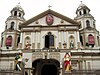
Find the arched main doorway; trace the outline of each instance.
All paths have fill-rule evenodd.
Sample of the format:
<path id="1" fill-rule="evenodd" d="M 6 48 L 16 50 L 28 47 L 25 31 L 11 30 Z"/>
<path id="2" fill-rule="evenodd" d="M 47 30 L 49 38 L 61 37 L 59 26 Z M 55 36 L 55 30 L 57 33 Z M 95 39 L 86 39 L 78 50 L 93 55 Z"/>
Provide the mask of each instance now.
<path id="1" fill-rule="evenodd" d="M 57 67 L 53 64 L 47 64 L 43 65 L 43 67 L 41 69 L 41 75 L 57 75 L 58 71 L 57 73 Z"/>
<path id="2" fill-rule="evenodd" d="M 59 61 L 54 59 L 39 59 L 35 60 L 32 64 L 33 69 L 34 67 L 33 74 L 34 75 L 59 75 L 59 71 L 60 65 Z"/>

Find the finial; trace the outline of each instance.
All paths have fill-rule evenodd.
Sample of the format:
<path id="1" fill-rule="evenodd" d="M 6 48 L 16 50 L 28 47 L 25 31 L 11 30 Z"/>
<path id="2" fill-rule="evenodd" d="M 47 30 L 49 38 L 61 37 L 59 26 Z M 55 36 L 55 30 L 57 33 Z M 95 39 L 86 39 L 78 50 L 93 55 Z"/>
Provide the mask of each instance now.
<path id="1" fill-rule="evenodd" d="M 80 1 L 82 5 L 82 3 L 84 1 Z"/>
<path id="2" fill-rule="evenodd" d="M 20 2 L 17 4 L 20 5 Z"/>
<path id="3" fill-rule="evenodd" d="M 52 6 L 49 5 L 48 8 L 50 9 Z"/>

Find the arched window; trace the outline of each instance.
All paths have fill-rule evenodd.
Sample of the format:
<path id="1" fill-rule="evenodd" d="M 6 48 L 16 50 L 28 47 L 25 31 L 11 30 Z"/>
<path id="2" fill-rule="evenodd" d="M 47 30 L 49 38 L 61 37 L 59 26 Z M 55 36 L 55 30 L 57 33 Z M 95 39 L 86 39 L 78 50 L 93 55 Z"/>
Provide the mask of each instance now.
<path id="1" fill-rule="evenodd" d="M 20 37 L 18 37 L 17 43 L 17 47 L 20 41 Z"/>
<path id="2" fill-rule="evenodd" d="M 83 46 L 83 39 L 81 35 L 80 36 L 80 41 Z"/>
<path id="3" fill-rule="evenodd" d="M 95 29 L 95 21 L 93 21 L 93 25 Z"/>
<path id="4" fill-rule="evenodd" d="M 25 75 L 29 75 L 28 74 L 25 70 Z"/>
<path id="5" fill-rule="evenodd" d="M 21 21 L 20 23 L 19 21 L 19 24 L 18 29 L 20 30 Z"/>
<path id="6" fill-rule="evenodd" d="M 17 11 L 15 11 L 14 14 L 14 16 L 17 16 Z"/>
<path id="7" fill-rule="evenodd" d="M 8 36 L 6 39 L 6 45 L 7 47 L 11 47 L 12 45 L 12 36 Z"/>
<path id="8" fill-rule="evenodd" d="M 86 9 L 85 10 L 84 8 L 83 13 L 86 14 Z"/>
<path id="9" fill-rule="evenodd" d="M 80 10 L 79 14 L 82 15 L 81 11 Z"/>
<path id="10" fill-rule="evenodd" d="M 49 48 L 54 47 L 54 36 L 50 33 L 52 32 L 48 32 L 48 35 L 45 36 L 45 48 Z"/>
<path id="11" fill-rule="evenodd" d="M 21 17 L 21 13 L 19 13 L 19 17 Z"/>
<path id="12" fill-rule="evenodd" d="M 90 26 L 90 21 L 88 20 L 86 20 L 86 25 L 88 29 Z"/>
<path id="13" fill-rule="evenodd" d="M 1 48 L 3 44 L 3 39 L 4 39 L 2 36 L 1 43 Z"/>
<path id="14" fill-rule="evenodd" d="M 79 23 L 80 25 L 79 28 L 82 28 L 82 25 L 80 20 Z"/>
<path id="15" fill-rule="evenodd" d="M 99 36 L 97 36 L 98 46 L 100 46 L 100 43 Z"/>
<path id="16" fill-rule="evenodd" d="M 14 30 L 14 24 L 16 23 L 12 22 L 11 21 L 11 25 L 10 29 Z"/>

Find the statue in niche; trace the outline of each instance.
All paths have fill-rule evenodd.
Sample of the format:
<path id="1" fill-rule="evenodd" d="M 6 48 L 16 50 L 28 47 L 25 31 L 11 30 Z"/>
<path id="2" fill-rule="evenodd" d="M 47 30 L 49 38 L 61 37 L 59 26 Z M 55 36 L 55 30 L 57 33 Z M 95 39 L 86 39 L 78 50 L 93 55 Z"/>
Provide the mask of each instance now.
<path id="1" fill-rule="evenodd" d="M 74 47 L 74 43 L 71 39 L 70 46 L 70 48 L 73 49 Z"/>
<path id="2" fill-rule="evenodd" d="M 27 41 L 25 46 L 27 47 L 24 49 L 30 49 L 31 43 L 30 45 L 28 41 Z"/>
<path id="3" fill-rule="evenodd" d="M 64 41 L 63 45 L 64 49 L 68 46 L 67 45 L 65 41 Z"/>

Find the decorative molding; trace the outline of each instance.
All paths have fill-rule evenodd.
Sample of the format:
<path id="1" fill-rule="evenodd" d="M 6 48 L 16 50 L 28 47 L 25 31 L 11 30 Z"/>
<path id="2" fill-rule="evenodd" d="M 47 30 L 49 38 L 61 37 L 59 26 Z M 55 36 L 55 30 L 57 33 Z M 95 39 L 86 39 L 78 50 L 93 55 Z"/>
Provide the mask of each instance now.
<path id="1" fill-rule="evenodd" d="M 31 32 L 25 32 L 25 35 L 31 35 Z"/>
<path id="2" fill-rule="evenodd" d="M 74 34 L 74 31 L 70 31 L 67 33 L 71 34 Z"/>

